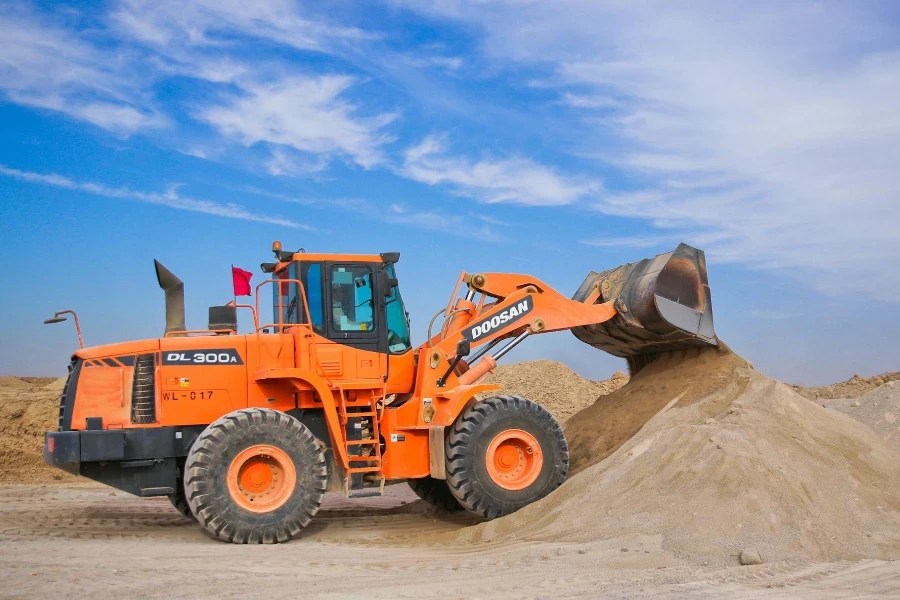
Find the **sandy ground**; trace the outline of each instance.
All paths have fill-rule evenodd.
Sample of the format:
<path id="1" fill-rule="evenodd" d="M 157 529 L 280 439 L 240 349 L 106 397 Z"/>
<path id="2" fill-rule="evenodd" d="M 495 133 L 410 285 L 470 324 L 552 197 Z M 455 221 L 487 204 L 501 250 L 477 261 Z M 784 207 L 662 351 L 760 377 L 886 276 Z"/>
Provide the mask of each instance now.
<path id="1" fill-rule="evenodd" d="M 586 544 L 536 543 L 452 546 L 407 543 L 409 537 L 421 540 L 426 533 L 440 535 L 472 524 L 466 515 L 439 515 L 417 500 L 405 485 L 390 486 L 385 496 L 350 503 L 337 494 L 330 496 L 304 538 L 289 544 L 270 546 L 235 546 L 211 540 L 194 524 L 177 513 L 165 499 L 140 499 L 93 484 L 57 484 L 43 486 L 9 485 L 0 488 L 0 570 L 3 574 L 2 597 L 213 597 L 282 596 L 332 598 L 361 597 L 374 598 L 466 598 L 489 597 L 532 598 L 607 597 L 620 598 L 833 598 L 900 597 L 900 562 L 870 560 L 813 564 L 791 561 L 746 567 L 708 568 L 688 566 L 660 550 L 642 550 L 640 541 L 631 540 L 629 549 L 612 539 Z"/>
<path id="2" fill-rule="evenodd" d="M 237 546 L 215 541 L 163 499 L 142 499 L 51 470 L 40 465 L 40 437 L 55 424 L 61 381 L 0 378 L 0 597 L 213 597 L 520 598 L 900 598 L 899 537 L 893 505 L 900 462 L 896 439 L 900 384 L 890 375 L 835 384 L 839 399 L 825 401 L 832 391 L 803 394 L 816 402 L 804 400 L 788 387 L 755 374 L 738 356 L 705 354 L 676 364 L 662 364 L 617 392 L 626 378 L 590 383 L 556 363 L 528 363 L 499 374 L 510 392 L 530 396 L 549 379 L 557 384 L 555 395 L 539 399 L 561 418 L 591 406 L 565 428 L 577 454 L 570 483 L 542 501 L 504 519 L 481 525 L 467 513 L 444 514 L 418 500 L 405 484 L 389 486 L 384 497 L 350 501 L 332 493 L 300 540 L 276 546 Z M 763 552 L 765 564 L 739 567 L 734 551 L 751 542 Z M 801 488 L 782 498 L 761 493 L 769 488 L 790 492 L 791 485 L 766 485 L 782 475 Z M 754 527 L 776 523 L 759 538 Z M 711 501 L 700 510 L 695 506 L 698 496 Z"/>

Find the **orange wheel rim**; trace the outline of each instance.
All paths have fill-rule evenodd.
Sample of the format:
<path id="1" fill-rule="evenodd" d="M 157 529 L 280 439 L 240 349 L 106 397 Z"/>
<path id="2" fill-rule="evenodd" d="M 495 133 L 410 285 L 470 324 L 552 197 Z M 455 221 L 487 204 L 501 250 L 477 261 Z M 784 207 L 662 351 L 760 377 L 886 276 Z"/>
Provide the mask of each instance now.
<path id="1" fill-rule="evenodd" d="M 516 429 L 510 429 L 501 432 L 495 436 L 489 445 L 486 454 L 487 471 L 493 482 L 504 489 L 513 490 L 521 490 L 532 484 L 540 474 L 543 464 L 543 457 L 540 445 L 534 436 L 524 430 Z"/>
<path id="2" fill-rule="evenodd" d="M 284 451 L 276 447 L 267 445 L 253 445 L 240 452 L 231 463 L 227 475 L 228 488 L 232 498 L 238 506 L 251 512 L 264 513 L 273 511 L 284 505 L 292 495 L 296 485 L 296 470 L 292 460 Z"/>

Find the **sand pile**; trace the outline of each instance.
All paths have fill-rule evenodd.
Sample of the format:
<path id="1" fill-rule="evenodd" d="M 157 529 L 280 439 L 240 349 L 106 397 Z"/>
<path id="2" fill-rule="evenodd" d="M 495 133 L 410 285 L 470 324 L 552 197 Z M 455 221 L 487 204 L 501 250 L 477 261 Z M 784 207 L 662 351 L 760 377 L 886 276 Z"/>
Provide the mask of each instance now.
<path id="1" fill-rule="evenodd" d="M 59 398 L 66 379 L 0 377 L 0 481 L 25 483 L 73 477 L 58 470 L 45 466 L 42 461 L 43 434 L 58 427 Z"/>
<path id="2" fill-rule="evenodd" d="M 594 402 L 597 397 L 611 393 L 624 385 L 629 377 L 620 371 L 607 380 L 595 381 L 583 378 L 562 363 L 550 360 L 540 360 L 523 362 L 500 366 L 485 382 L 502 385 L 502 393 L 521 396 L 532 400 L 542 405 L 550 411 L 559 422 L 563 423 L 571 416 Z"/>
<path id="3" fill-rule="evenodd" d="M 900 381 L 892 381 L 856 398 L 844 398 L 820 401 L 827 407 L 835 409 L 848 415 L 866 425 L 884 440 L 893 446 L 895 450 L 900 451 Z"/>
<path id="4" fill-rule="evenodd" d="M 786 386 L 757 373 L 748 363 L 724 347 L 678 353 L 639 372 L 630 383 L 574 416 L 567 425 L 574 476 L 550 496 L 505 518 L 474 527 L 459 535 L 471 540 L 530 540 L 613 543 L 631 551 L 649 547 L 664 550 L 692 564 L 735 564 L 740 551 L 754 547 L 766 562 L 790 559 L 840 560 L 867 557 L 900 558 L 900 455 L 864 425 L 803 398 Z"/>
<path id="5" fill-rule="evenodd" d="M 887 383 L 900 380 L 900 371 L 868 377 L 861 377 L 857 375 L 846 381 L 829 385 L 814 387 L 805 387 L 797 385 L 790 386 L 798 393 L 811 400 L 823 399 L 856 398 L 864 395 Z"/>

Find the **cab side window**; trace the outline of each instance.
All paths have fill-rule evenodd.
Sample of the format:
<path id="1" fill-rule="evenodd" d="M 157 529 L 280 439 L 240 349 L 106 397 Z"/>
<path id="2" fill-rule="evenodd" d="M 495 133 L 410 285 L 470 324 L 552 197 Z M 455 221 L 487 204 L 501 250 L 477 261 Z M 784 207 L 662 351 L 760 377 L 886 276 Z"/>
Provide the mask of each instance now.
<path id="1" fill-rule="evenodd" d="M 318 263 L 309 264 L 305 285 L 307 292 L 310 315 L 310 321 L 314 330 L 320 333 L 324 333 L 325 323 L 323 313 L 323 307 L 322 265 Z"/>
<path id="2" fill-rule="evenodd" d="M 374 309 L 372 277 L 371 268 L 361 266 L 333 266 L 331 272 L 331 316 L 333 329 L 338 332 L 366 332 L 374 330 Z"/>

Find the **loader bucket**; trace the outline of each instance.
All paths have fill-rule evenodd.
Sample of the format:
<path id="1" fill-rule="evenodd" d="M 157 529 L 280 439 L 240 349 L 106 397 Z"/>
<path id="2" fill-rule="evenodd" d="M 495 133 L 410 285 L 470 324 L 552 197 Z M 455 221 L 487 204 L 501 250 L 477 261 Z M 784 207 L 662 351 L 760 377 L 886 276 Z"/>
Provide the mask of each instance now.
<path id="1" fill-rule="evenodd" d="M 677 250 L 599 273 L 591 272 L 573 298 L 583 302 L 598 284 L 600 292 L 599 302 L 614 301 L 618 314 L 607 322 L 572 328 L 574 335 L 584 342 L 613 355 L 626 358 L 633 375 L 663 352 L 718 344 L 714 329 L 712 308 L 704 252 L 682 243 Z"/>

